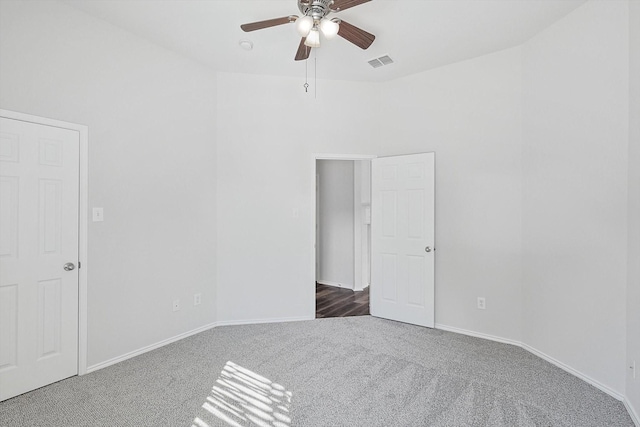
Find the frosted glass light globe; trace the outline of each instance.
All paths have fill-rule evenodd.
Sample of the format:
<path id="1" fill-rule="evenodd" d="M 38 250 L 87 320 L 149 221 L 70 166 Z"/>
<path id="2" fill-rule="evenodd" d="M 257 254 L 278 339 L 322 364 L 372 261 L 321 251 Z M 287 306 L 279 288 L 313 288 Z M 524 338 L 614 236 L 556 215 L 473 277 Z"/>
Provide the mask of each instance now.
<path id="1" fill-rule="evenodd" d="M 320 47 L 320 34 L 317 28 L 313 27 L 309 32 L 304 44 L 309 47 L 316 48 Z"/>
<path id="2" fill-rule="evenodd" d="M 339 29 L 339 24 L 327 18 L 323 18 L 320 23 L 320 28 L 323 34 L 327 39 L 331 39 L 335 37 L 338 33 Z"/>
<path id="3" fill-rule="evenodd" d="M 311 29 L 313 28 L 314 24 L 314 19 L 309 16 L 305 16 L 298 19 L 297 18 L 296 25 L 296 29 L 298 33 L 299 33 L 301 37 L 307 37 Z"/>

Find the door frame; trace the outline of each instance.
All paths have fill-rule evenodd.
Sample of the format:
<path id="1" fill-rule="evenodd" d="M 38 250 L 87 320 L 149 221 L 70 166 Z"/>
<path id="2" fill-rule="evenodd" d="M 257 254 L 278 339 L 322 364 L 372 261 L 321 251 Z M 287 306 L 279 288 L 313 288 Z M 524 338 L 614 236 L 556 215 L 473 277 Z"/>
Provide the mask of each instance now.
<path id="1" fill-rule="evenodd" d="M 78 286 L 78 370 L 77 375 L 83 375 L 87 373 L 87 346 L 88 342 L 87 319 L 87 288 L 88 266 L 87 255 L 88 241 L 87 237 L 88 223 L 88 127 L 86 126 L 18 112 L 0 109 L 0 117 L 36 124 L 77 131 L 79 135 L 79 172 L 78 251 L 78 262 L 82 265 L 78 270 L 79 281 Z"/>
<path id="2" fill-rule="evenodd" d="M 309 302 L 309 319 L 316 319 L 316 309 L 315 286 L 310 286 L 316 281 L 316 274 L 317 244 L 316 239 L 317 235 L 316 231 L 317 217 L 316 184 L 317 170 L 317 160 L 348 160 L 355 161 L 376 159 L 378 155 L 354 154 L 339 154 L 313 153 L 311 161 L 313 162 L 311 167 L 312 173 L 310 192 L 312 219 L 311 227 L 310 227 L 312 238 L 312 249 L 311 253 L 312 257 L 310 265 L 313 271 L 312 276 L 309 281 L 310 285 L 308 288 L 309 294 L 307 298 Z"/>

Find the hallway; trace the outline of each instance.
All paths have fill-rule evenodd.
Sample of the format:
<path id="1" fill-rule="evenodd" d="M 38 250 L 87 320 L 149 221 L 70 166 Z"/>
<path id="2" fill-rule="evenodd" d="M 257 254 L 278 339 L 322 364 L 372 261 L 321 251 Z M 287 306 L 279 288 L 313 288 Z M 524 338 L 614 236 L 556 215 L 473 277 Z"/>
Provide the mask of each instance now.
<path id="1" fill-rule="evenodd" d="M 350 289 L 344 289 L 332 286 L 323 285 L 316 283 L 316 318 L 359 316 L 369 315 L 369 288 L 359 292 L 355 292 Z"/>

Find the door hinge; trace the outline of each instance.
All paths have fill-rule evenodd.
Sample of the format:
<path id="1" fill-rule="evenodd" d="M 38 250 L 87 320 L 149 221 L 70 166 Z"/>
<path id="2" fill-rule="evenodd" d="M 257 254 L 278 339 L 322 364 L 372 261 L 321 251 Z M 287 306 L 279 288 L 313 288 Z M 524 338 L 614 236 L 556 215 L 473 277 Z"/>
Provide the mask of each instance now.
<path id="1" fill-rule="evenodd" d="M 78 269 L 82 268 L 81 267 L 81 263 L 82 262 L 78 261 Z"/>

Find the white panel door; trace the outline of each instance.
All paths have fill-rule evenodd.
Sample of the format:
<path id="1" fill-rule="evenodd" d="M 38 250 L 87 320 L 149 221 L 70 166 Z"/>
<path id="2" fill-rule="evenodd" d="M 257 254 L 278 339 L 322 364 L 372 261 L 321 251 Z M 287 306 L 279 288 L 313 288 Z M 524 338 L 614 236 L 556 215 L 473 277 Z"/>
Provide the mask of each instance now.
<path id="1" fill-rule="evenodd" d="M 435 319 L 434 253 L 435 153 L 420 154 L 379 158 L 372 160 L 372 222 L 371 227 L 372 239 L 371 294 L 370 309 L 373 316 L 434 328 Z"/>
<path id="2" fill-rule="evenodd" d="M 0 401 L 77 374 L 78 342 L 78 208 L 79 186 L 79 133 L 75 131 L 4 118 L 0 118 Z M 75 268 L 69 271 L 64 269 L 65 263 L 72 263 Z"/>

